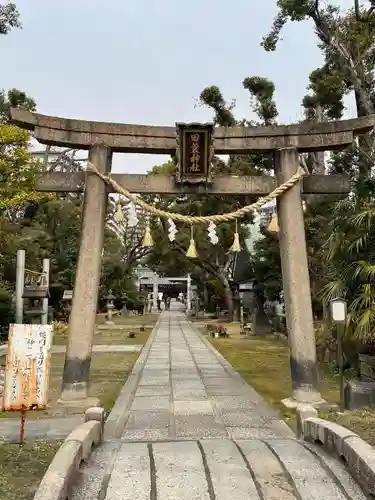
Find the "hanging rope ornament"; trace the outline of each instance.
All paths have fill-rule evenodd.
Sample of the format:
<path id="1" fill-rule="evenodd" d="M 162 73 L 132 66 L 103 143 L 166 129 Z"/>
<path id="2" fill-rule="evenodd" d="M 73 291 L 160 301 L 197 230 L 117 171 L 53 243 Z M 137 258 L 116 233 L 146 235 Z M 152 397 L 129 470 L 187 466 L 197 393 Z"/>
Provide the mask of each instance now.
<path id="1" fill-rule="evenodd" d="M 194 238 L 194 230 L 192 225 L 191 227 L 191 235 L 190 244 L 188 249 L 186 253 L 186 256 L 189 258 L 197 258 L 198 255 L 197 254 L 196 246 Z"/>
<path id="2" fill-rule="evenodd" d="M 209 223 L 209 234 L 212 244 L 217 244 L 218 240 L 214 226 L 221 223 L 236 220 L 236 230 L 233 243 L 229 251 L 239 253 L 241 249 L 237 227 L 237 220 L 242 218 L 249 213 L 255 212 L 265 205 L 277 198 L 299 182 L 306 174 L 305 169 L 299 166 L 296 172 L 287 180 L 267 195 L 259 199 L 255 203 L 244 206 L 232 212 L 221 214 L 217 214 L 206 216 L 191 216 L 165 211 L 148 204 L 138 196 L 119 184 L 112 178 L 100 172 L 93 163 L 88 162 L 86 170 L 94 173 L 111 187 L 115 192 L 124 196 L 130 201 L 152 215 L 163 218 L 190 224 L 193 229 L 193 225 Z M 190 245 L 186 255 L 193 258 L 197 257 L 196 247 L 192 230 L 192 237 L 190 241 Z M 144 240 L 144 246 L 153 246 L 153 241 L 148 222 L 146 229 Z M 122 222 L 124 219 L 119 201 L 115 216 L 116 222 Z M 277 216 L 278 215 L 274 214 L 270 224 L 269 231 L 273 230 L 278 231 Z M 170 231 L 170 239 L 173 238 L 174 231 Z"/>
<path id="3" fill-rule="evenodd" d="M 209 226 L 208 224 L 208 234 L 210 241 L 212 245 L 216 245 L 219 241 L 216 231 L 216 226 L 213 222 L 210 222 Z"/>
<path id="4" fill-rule="evenodd" d="M 207 216 L 190 216 L 164 211 L 150 205 L 136 195 L 132 193 L 124 187 L 119 185 L 115 180 L 99 171 L 93 163 L 88 162 L 86 170 L 94 173 L 105 182 L 112 187 L 115 192 L 124 196 L 148 212 L 156 216 L 190 224 L 205 224 L 211 222 L 220 223 L 241 218 L 248 214 L 257 210 L 282 194 L 298 183 L 305 174 L 305 170 L 300 166 L 296 173 L 266 196 L 261 198 L 256 202 L 250 205 L 247 205 L 233 212 L 222 214 L 218 214 Z"/>
<path id="5" fill-rule="evenodd" d="M 168 219 L 168 221 L 167 221 L 169 226 L 168 233 L 168 237 L 171 242 L 175 241 L 175 236 L 177 232 L 177 229 L 175 224 L 172 219 Z"/>
<path id="6" fill-rule="evenodd" d="M 238 223 L 236 218 L 235 223 L 235 227 L 234 240 L 232 245 L 229 250 L 230 253 L 238 253 L 242 250 L 239 239 L 238 227 Z"/>
<path id="7" fill-rule="evenodd" d="M 128 207 L 127 221 L 129 227 L 136 227 L 139 221 L 138 222 L 138 217 L 135 204 L 133 202 L 129 202 Z"/>
<path id="8" fill-rule="evenodd" d="M 124 222 L 125 220 L 121 205 L 121 201 L 119 199 L 116 204 L 116 209 L 114 217 L 115 221 L 115 222 L 119 224 Z"/>
<path id="9" fill-rule="evenodd" d="M 268 227 L 268 231 L 274 233 L 280 232 L 279 231 L 278 219 L 276 211 L 275 211 L 272 215 L 270 223 Z"/>
<path id="10" fill-rule="evenodd" d="M 142 245 L 144 247 L 152 247 L 154 243 L 153 240 L 151 232 L 150 227 L 149 221 L 147 221 L 145 231 L 144 237 Z"/>

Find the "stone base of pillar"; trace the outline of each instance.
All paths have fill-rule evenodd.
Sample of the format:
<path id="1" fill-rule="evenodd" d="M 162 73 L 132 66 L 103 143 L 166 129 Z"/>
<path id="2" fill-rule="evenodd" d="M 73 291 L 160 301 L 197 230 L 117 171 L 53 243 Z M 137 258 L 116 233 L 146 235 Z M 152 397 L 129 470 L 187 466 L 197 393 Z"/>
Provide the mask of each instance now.
<path id="1" fill-rule="evenodd" d="M 60 413 L 67 414 L 71 414 L 84 413 L 88 408 L 93 407 L 100 407 L 100 400 L 95 397 L 86 397 L 88 398 L 76 399 L 66 399 L 60 398 L 57 402 L 58 407 L 62 410 Z"/>
<path id="2" fill-rule="evenodd" d="M 318 399 L 318 398 L 315 399 L 311 396 L 312 401 L 307 401 L 307 397 L 305 397 L 305 401 L 301 401 L 291 397 L 289 398 L 284 398 L 281 402 L 284 407 L 288 409 L 296 409 L 299 405 L 304 404 L 308 405 L 320 411 L 328 411 L 337 408 L 337 404 L 328 402 L 322 398 Z"/>
<path id="3" fill-rule="evenodd" d="M 114 325 L 115 324 L 114 321 L 110 321 L 109 320 L 105 321 L 105 324 L 108 325 Z"/>

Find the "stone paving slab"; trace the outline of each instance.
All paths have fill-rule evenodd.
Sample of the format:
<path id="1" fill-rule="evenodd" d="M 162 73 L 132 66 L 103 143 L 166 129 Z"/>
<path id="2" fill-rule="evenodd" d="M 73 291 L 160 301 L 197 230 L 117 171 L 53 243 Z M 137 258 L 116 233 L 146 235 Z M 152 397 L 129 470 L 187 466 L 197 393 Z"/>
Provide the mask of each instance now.
<path id="1" fill-rule="evenodd" d="M 341 463 L 322 453 L 318 456 L 302 443 L 293 439 L 276 439 L 237 440 L 221 439 L 179 441 L 116 443 L 110 442 L 104 443 L 81 469 L 79 478 L 70 497 L 71 500 L 147 500 L 151 499 L 176 500 L 325 500 L 366 500 L 365 496 Z"/>

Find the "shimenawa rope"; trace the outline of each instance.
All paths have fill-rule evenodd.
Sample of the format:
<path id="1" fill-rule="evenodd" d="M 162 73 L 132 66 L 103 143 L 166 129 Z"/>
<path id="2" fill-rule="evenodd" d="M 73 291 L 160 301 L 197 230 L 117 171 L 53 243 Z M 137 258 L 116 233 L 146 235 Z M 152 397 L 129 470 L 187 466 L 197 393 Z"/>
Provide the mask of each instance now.
<path id="1" fill-rule="evenodd" d="M 110 177 L 99 172 L 94 163 L 88 162 L 87 169 L 97 175 L 106 183 L 112 186 L 115 192 L 124 196 L 137 205 L 141 207 L 146 211 L 156 216 L 167 219 L 183 222 L 190 224 L 203 224 L 211 222 L 220 223 L 241 218 L 250 212 L 257 210 L 267 203 L 278 197 L 296 184 L 305 174 L 304 169 L 300 166 L 293 176 L 270 193 L 253 204 L 245 206 L 233 212 L 223 214 L 219 214 L 207 216 L 190 216 L 164 211 L 150 205 L 134 194 L 129 192 L 127 189 L 121 186 L 114 180 Z"/>

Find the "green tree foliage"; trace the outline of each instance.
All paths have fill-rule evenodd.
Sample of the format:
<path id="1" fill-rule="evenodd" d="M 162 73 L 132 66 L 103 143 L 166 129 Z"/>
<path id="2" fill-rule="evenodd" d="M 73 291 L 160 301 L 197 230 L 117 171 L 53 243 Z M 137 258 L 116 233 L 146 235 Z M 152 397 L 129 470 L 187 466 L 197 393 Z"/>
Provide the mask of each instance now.
<path id="1" fill-rule="evenodd" d="M 331 153 L 327 170 L 332 173 L 347 173 L 353 182 L 353 191 L 347 199 L 339 202 L 334 200 L 318 204 L 309 204 L 306 213 L 306 221 L 311 275 L 315 274 L 316 281 L 312 280 L 314 294 L 322 297 L 325 302 L 340 295 L 348 300 L 349 322 L 348 334 L 367 342 L 374 342 L 374 324 L 373 267 L 374 263 L 372 226 L 374 191 L 373 167 L 374 161 L 374 141 L 372 132 L 359 137 L 358 141 L 345 151 Z M 355 99 L 357 116 L 365 116 L 374 113 L 375 93 L 373 70 L 375 61 L 375 15 L 373 2 L 360 6 L 358 0 L 354 0 L 352 9 L 344 11 L 337 6 L 320 1 L 278 0 L 279 11 L 270 32 L 263 40 L 263 47 L 269 51 L 275 50 L 283 27 L 287 22 L 312 20 L 317 36 L 318 45 L 324 57 L 324 64 L 311 73 L 309 80 L 309 93 L 303 101 L 307 117 L 313 120 L 320 111 L 320 121 L 341 118 L 344 110 L 344 97 L 353 94 Z"/>
<path id="2" fill-rule="evenodd" d="M 35 203 L 47 197 L 44 193 L 38 193 L 35 189 L 35 182 L 36 174 L 42 172 L 42 165 L 39 160 L 35 159 L 27 148 L 29 140 L 29 133 L 14 126 L 0 123 L 0 214 L 4 217 L 11 218 L 19 214 L 19 210 L 25 207 L 31 203 Z"/>
<path id="3" fill-rule="evenodd" d="M 9 111 L 11 107 L 18 107 L 33 111 L 37 110 L 35 101 L 25 93 L 14 88 L 8 91 L 0 90 L 0 325 L 7 334 L 7 326 L 13 317 L 12 300 L 15 285 L 16 255 L 18 249 L 26 249 L 26 268 L 41 272 L 42 258 L 49 258 L 51 263 L 50 276 L 51 306 L 58 308 L 64 289 L 73 289 L 81 234 L 83 196 L 79 194 L 60 196 L 37 192 L 35 188 L 36 176 L 47 169 L 78 171 L 82 168 L 74 158 L 74 152 L 68 151 L 62 152 L 54 164 L 44 165 L 33 156 L 29 148 L 30 134 L 9 123 Z M 136 299 L 136 293 L 132 272 L 135 264 L 145 256 L 145 250 L 141 248 L 141 234 L 132 234 L 127 230 L 121 233 L 111 222 L 114 214 L 114 205 L 110 202 L 107 228 L 105 233 L 100 294 L 101 298 L 111 289 L 119 298 L 124 292 Z M 6 35 L 11 29 L 21 27 L 19 14 L 14 3 L 0 4 L 0 34 Z"/>
<path id="4" fill-rule="evenodd" d="M 246 119 L 236 120 L 233 113 L 233 104 L 227 104 L 218 87 L 214 86 L 204 90 L 200 96 L 202 103 L 212 108 L 215 113 L 215 122 L 221 126 L 227 126 L 242 125 L 246 126 L 269 125 L 275 124 L 278 114 L 274 96 L 275 88 L 273 82 L 261 77 L 249 77 L 244 79 L 243 88 L 249 92 L 251 109 L 258 116 L 258 121 L 250 121 Z M 266 224 L 260 229 L 264 237 L 255 243 L 254 251 L 250 257 L 249 264 L 252 269 L 252 276 L 255 280 L 255 291 L 257 296 L 259 309 L 263 308 L 265 299 L 274 300 L 278 298 L 282 289 L 278 238 L 268 232 Z M 254 153 L 250 155 L 232 155 L 229 159 L 227 166 L 228 173 L 243 175 L 257 175 L 268 174 L 273 171 L 273 159 L 270 154 Z M 248 199 L 248 203 L 256 201 Z M 253 222 L 251 218 L 248 222 Z"/>
<path id="5" fill-rule="evenodd" d="M 324 65 L 311 73 L 309 88 L 312 94 L 309 99 L 319 103 L 329 119 L 340 118 L 344 109 L 343 98 L 350 93 L 354 93 L 358 116 L 365 116 L 374 113 L 374 83 L 373 70 L 375 58 L 375 13 L 371 11 L 365 12 L 365 6 L 359 7 L 355 1 L 355 7 L 348 11 L 343 11 L 338 7 L 319 0 L 279 0 L 276 5 L 280 8 L 270 32 L 263 40 L 263 46 L 268 51 L 275 51 L 283 26 L 289 21 L 303 21 L 308 19 L 313 22 L 318 39 L 318 45 L 325 59 Z M 369 175 L 373 161 L 370 158 L 373 147 L 371 135 L 365 135 L 359 140 L 363 156 L 359 167 L 359 176 L 365 178 Z M 359 20 L 360 15 L 365 17 L 365 22 Z"/>
<path id="6" fill-rule="evenodd" d="M 36 104 L 35 100 L 23 92 L 14 88 L 6 92 L 4 90 L 0 91 L 0 123 L 7 123 L 9 119 L 9 112 L 11 107 L 18 108 L 23 108 L 29 111 L 36 111 Z"/>
<path id="7" fill-rule="evenodd" d="M 22 26 L 20 20 L 20 15 L 18 10 L 16 6 L 13 2 L 8 2 L 0 4 L 0 35 L 7 35 L 12 29 L 17 28 L 21 28 Z"/>
<path id="8" fill-rule="evenodd" d="M 224 296 L 230 319 L 235 312 L 234 300 L 237 292 L 232 287 L 236 256 L 227 252 L 233 241 L 235 222 L 228 222 L 217 225 L 217 232 L 220 242 L 216 247 L 209 242 L 207 235 L 207 227 L 199 226 L 194 229 L 194 236 L 196 241 L 199 259 L 187 260 L 185 254 L 190 238 L 190 227 L 182 224 L 176 224 L 179 230 L 174 244 L 165 243 L 166 236 L 161 237 L 160 232 L 165 235 L 167 224 L 162 224 L 154 230 L 156 243 L 148 260 L 150 266 L 159 272 L 171 275 L 180 275 L 191 271 L 194 277 L 209 285 L 219 295 Z M 254 196 L 196 196 L 188 195 L 159 200 L 159 205 L 167 209 L 190 215 L 209 215 L 228 212 L 255 201 Z M 277 115 L 276 105 L 273 100 L 274 84 L 268 80 L 257 76 L 243 80 L 243 88 L 249 92 L 251 107 L 263 124 L 273 124 Z M 213 174 L 260 175 L 271 171 L 273 165 L 271 155 L 253 154 L 251 155 L 231 155 L 226 163 L 214 157 Z M 234 114 L 234 103 L 228 103 L 217 86 L 209 86 L 201 92 L 199 100 L 200 104 L 211 108 L 214 114 L 213 121 L 218 126 L 229 127 L 237 125 L 252 126 L 258 123 L 244 119 L 238 120 Z M 240 235 L 243 249 L 248 232 L 246 224 L 251 223 L 254 218 L 250 214 L 240 225 Z M 152 173 L 173 173 L 175 165 L 171 162 L 162 167 L 153 169 Z M 248 255 L 247 266 L 250 270 L 251 262 Z M 202 295 L 209 295 L 202 286 Z"/>
<path id="9" fill-rule="evenodd" d="M 182 276 L 188 272 L 192 272 L 194 276 L 200 278 L 205 275 L 209 275 L 220 283 L 222 291 L 226 298 L 226 304 L 230 318 L 234 312 L 233 298 L 230 283 L 233 270 L 234 255 L 227 252 L 233 241 L 235 226 L 235 222 L 223 223 L 217 226 L 217 232 L 220 242 L 216 247 L 209 242 L 207 231 L 208 226 L 194 226 L 194 236 L 199 257 L 198 259 L 188 259 L 185 255 L 191 236 L 191 226 L 180 223 L 176 223 L 178 231 L 175 242 L 171 243 L 167 237 L 167 221 L 156 221 L 153 225 L 154 246 L 147 262 L 154 270 L 169 276 Z M 204 215 L 212 215 L 231 211 L 239 207 L 239 201 L 235 197 L 187 195 L 182 195 L 178 197 L 169 197 L 153 201 L 158 207 L 191 216 Z M 161 167 L 153 169 L 153 173 L 169 173 L 174 167 L 169 163 Z M 226 168 L 226 164 L 215 158 L 214 163 L 215 172 L 220 172 Z M 241 237 L 245 235 L 245 230 L 241 230 Z"/>
<path id="10" fill-rule="evenodd" d="M 364 184 L 358 184 L 350 197 L 337 204 L 333 220 L 330 226 L 331 230 L 327 247 L 327 256 L 329 265 L 327 271 L 329 280 L 324 289 L 324 295 L 327 300 L 338 297 L 345 297 L 348 301 L 348 307 L 349 325 L 348 334 L 367 343 L 375 343 L 375 252 L 375 233 L 374 229 L 375 213 L 374 207 L 375 195 L 375 183 L 373 179 Z"/>

